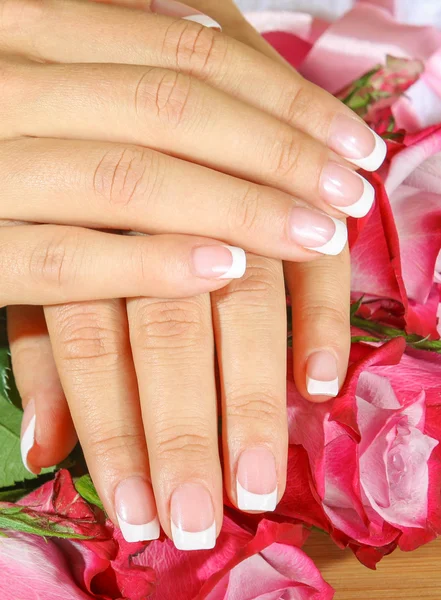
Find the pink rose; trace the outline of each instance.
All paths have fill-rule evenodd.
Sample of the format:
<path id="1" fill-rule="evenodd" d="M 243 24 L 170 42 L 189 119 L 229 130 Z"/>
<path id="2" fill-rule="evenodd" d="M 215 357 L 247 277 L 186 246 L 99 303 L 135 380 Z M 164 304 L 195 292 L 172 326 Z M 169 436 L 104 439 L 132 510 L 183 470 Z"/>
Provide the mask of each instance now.
<path id="1" fill-rule="evenodd" d="M 365 565 L 371 566 L 397 546 L 408 551 L 435 538 L 441 531 L 441 509 L 439 502 L 441 487 L 441 386 L 441 356 L 425 352 L 413 356 L 403 355 L 404 343 L 398 339 L 378 348 L 354 344 L 352 351 L 353 363 L 341 395 L 335 401 L 322 404 L 311 404 L 300 397 L 289 376 L 288 391 L 291 453 L 290 460 L 297 460 L 304 452 L 308 459 L 308 469 L 296 470 L 297 481 L 293 489 L 289 489 L 278 510 L 283 515 L 303 520 L 326 529 L 340 546 L 350 545 Z M 300 489 L 308 490 L 308 503 Z"/>
<path id="2" fill-rule="evenodd" d="M 4 574 L 0 580 L 0 597 L 5 600 L 15 600 L 22 597 L 28 600 L 65 598 L 71 600 L 143 600 L 148 597 L 154 600 L 259 600 L 277 600 L 284 594 L 294 594 L 300 600 L 332 600 L 333 590 L 324 581 L 314 564 L 300 548 L 307 536 L 307 531 L 300 525 L 273 522 L 263 519 L 258 524 L 250 517 L 248 530 L 244 529 L 229 517 L 225 516 L 223 527 L 215 549 L 211 551 L 179 552 L 168 538 L 146 544 L 129 544 L 105 517 L 100 508 L 92 507 L 79 496 L 67 471 L 59 471 L 54 481 L 50 481 L 15 505 L 9 505 L 13 511 L 20 508 L 34 525 L 54 524 L 74 534 L 92 535 L 96 539 L 47 539 L 28 534 L 13 532 L 6 538 L 0 537 L 0 567 Z"/>
<path id="3" fill-rule="evenodd" d="M 354 299 L 364 295 L 367 300 L 371 318 L 390 322 L 411 332 L 437 339 L 437 315 L 440 299 L 439 286 L 435 284 L 437 258 L 441 250 L 441 125 L 403 139 L 403 144 L 389 144 L 389 161 L 381 174 L 385 181 L 385 190 L 380 176 L 373 176 L 377 191 L 376 207 L 363 221 L 350 223 L 351 252 L 353 273 L 352 278 L 352 287 Z"/>

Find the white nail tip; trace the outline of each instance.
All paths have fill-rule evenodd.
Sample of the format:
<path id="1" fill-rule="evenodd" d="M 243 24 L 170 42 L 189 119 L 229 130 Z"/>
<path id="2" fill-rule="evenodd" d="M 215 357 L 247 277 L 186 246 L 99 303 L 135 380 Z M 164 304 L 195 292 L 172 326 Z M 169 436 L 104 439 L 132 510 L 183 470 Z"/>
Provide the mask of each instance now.
<path id="1" fill-rule="evenodd" d="M 260 494 L 252 493 L 243 488 L 237 480 L 236 485 L 238 508 L 245 511 L 261 511 L 265 512 L 270 511 L 274 511 L 277 505 L 278 495 L 278 491 L 277 486 L 273 492 L 266 494 Z"/>
<path id="2" fill-rule="evenodd" d="M 33 415 L 21 439 L 20 445 L 22 461 L 27 471 L 34 474 L 32 470 L 30 469 L 27 461 L 27 457 L 29 452 L 32 448 L 34 444 L 35 440 L 35 435 L 36 417 L 37 416 Z"/>
<path id="3" fill-rule="evenodd" d="M 313 396 L 317 395 L 326 396 L 336 397 L 339 392 L 339 384 L 338 377 L 330 381 L 322 381 L 307 377 L 307 382 L 306 380 L 308 394 Z"/>
<path id="4" fill-rule="evenodd" d="M 160 525 L 157 517 L 150 522 L 146 524 L 137 525 L 131 524 L 125 521 L 117 515 L 118 522 L 122 535 L 127 542 L 131 542 L 150 541 L 158 539 L 160 534 Z"/>
<path id="5" fill-rule="evenodd" d="M 377 170 L 383 163 L 385 159 L 387 152 L 387 146 L 384 140 L 373 131 L 371 131 L 375 138 L 375 145 L 374 149 L 370 155 L 366 157 L 359 159 L 348 158 L 347 160 L 365 170 L 373 172 Z"/>
<path id="6" fill-rule="evenodd" d="M 182 18 L 185 20 L 194 22 L 204 26 L 204 27 L 211 28 L 216 28 L 222 30 L 221 26 L 214 20 L 207 16 L 202 14 L 197 14 L 199 15 L 193 15 Z"/>
<path id="7" fill-rule="evenodd" d="M 231 266 L 229 270 L 219 278 L 222 279 L 236 279 L 240 278 L 244 275 L 246 268 L 246 253 L 241 248 L 225 245 L 224 247 L 228 249 L 231 252 L 233 261 Z"/>
<path id="8" fill-rule="evenodd" d="M 171 527 L 172 537 L 175 547 L 179 550 L 183 550 L 187 551 L 192 550 L 206 550 L 214 548 L 216 541 L 216 526 L 215 522 L 206 530 L 198 532 L 188 532 L 183 530 L 178 527 L 171 520 Z"/>
<path id="9" fill-rule="evenodd" d="M 364 187 L 363 192 L 361 197 L 358 201 L 353 204 L 349 206 L 340 206 L 332 205 L 333 207 L 349 216 L 356 218 L 360 218 L 366 216 L 372 208 L 375 198 L 375 189 L 364 177 L 358 176 L 362 179 Z"/>
<path id="10" fill-rule="evenodd" d="M 347 242 L 347 237 L 348 237 L 346 224 L 341 221 L 332 217 L 328 217 L 332 219 L 335 225 L 335 232 L 332 238 L 328 242 L 321 246 L 317 247 L 306 247 L 306 249 L 312 250 L 318 252 L 322 254 L 334 256 L 340 254 L 344 248 Z"/>

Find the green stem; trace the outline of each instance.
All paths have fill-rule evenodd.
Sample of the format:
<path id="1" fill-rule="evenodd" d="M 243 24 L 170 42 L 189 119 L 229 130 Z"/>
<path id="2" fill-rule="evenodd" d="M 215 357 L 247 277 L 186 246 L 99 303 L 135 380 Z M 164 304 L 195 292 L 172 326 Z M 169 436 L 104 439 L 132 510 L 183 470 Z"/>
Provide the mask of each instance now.
<path id="1" fill-rule="evenodd" d="M 408 334 L 403 330 L 398 329 L 380 324 L 376 322 L 367 320 L 355 315 L 351 315 L 351 324 L 356 327 L 365 331 L 378 333 L 380 337 L 369 340 L 364 340 L 360 339 L 359 341 L 385 341 L 385 339 L 392 339 L 400 337 L 404 338 L 407 344 L 415 348 L 441 353 L 441 340 L 431 340 L 415 334 Z M 358 336 L 361 338 L 364 336 Z"/>
<path id="2" fill-rule="evenodd" d="M 351 341 L 352 343 L 365 342 L 380 342 L 385 340 L 376 337 L 370 336 L 353 336 L 351 337 Z"/>

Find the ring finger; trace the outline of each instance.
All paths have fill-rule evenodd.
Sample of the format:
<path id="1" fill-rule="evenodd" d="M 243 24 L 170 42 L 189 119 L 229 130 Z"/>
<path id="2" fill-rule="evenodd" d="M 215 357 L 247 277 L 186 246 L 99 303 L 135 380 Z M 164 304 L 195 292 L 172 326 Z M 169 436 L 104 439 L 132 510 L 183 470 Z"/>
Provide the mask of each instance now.
<path id="1" fill-rule="evenodd" d="M 137 374 L 153 484 L 160 520 L 163 528 L 179 549 L 193 550 L 213 547 L 222 522 L 222 478 L 218 453 L 216 393 L 214 375 L 214 349 L 209 295 L 208 294 L 187 300 L 165 301 L 150 299 L 134 299 L 127 302 L 133 357 Z"/>

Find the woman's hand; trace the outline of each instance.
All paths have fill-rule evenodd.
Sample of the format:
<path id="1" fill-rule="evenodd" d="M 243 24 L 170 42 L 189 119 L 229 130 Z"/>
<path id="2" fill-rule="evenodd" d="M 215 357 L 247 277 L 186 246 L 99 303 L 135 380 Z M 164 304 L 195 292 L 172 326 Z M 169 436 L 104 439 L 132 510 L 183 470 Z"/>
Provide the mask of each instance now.
<path id="1" fill-rule="evenodd" d="M 207 295 L 184 301 L 131 300 L 128 304 L 129 326 L 121 301 L 86 303 L 45 309 L 59 371 L 92 474 L 111 518 L 120 506 L 120 521 L 127 537 L 157 535 L 156 509 L 149 481 L 151 472 L 160 519 L 165 531 L 171 536 L 170 516 L 176 527 L 172 537 L 184 547 L 212 544 L 222 516 L 222 483 L 217 452 L 216 409 L 210 307 Z M 282 271 L 277 261 L 250 256 L 248 277 L 213 297 L 213 312 L 223 388 L 226 487 L 233 502 L 246 510 L 272 509 L 284 490 L 286 465 L 285 344 L 284 293 Z M 312 167 L 309 183 L 301 174 L 312 162 L 295 148 L 298 142 L 307 149 L 313 141 L 301 134 L 297 141 L 279 139 L 281 123 L 267 135 L 268 122 L 259 121 L 252 137 L 249 133 L 258 112 L 245 116 L 235 108 L 227 114 L 229 122 L 239 115 L 237 130 L 222 146 L 223 127 L 213 128 L 204 118 L 206 105 L 222 123 L 224 102 L 198 106 L 204 128 L 197 130 L 190 120 L 190 133 L 208 132 L 208 155 L 181 126 L 181 117 L 168 134 L 169 113 L 167 107 L 164 139 L 151 135 L 136 141 L 170 153 L 176 141 L 177 155 L 244 178 L 272 185 L 307 198 L 308 190 L 315 205 L 338 216 L 329 205 L 329 185 L 312 185 L 323 167 Z M 175 230 L 194 234 L 199 213 L 207 213 L 203 232 L 211 225 L 217 237 L 232 242 L 229 231 L 236 230 L 241 243 L 249 230 L 247 248 L 279 257 L 309 259 L 315 254 L 299 247 L 303 255 L 284 255 L 272 232 L 262 244 L 262 232 L 269 223 L 278 224 L 281 231 L 305 234 L 298 221 L 307 213 L 298 211 L 292 228 L 286 226 L 286 213 L 270 213 L 284 194 L 248 183 L 239 210 L 230 200 L 228 183 L 239 181 L 198 167 L 187 180 L 176 162 L 166 163 L 169 173 L 177 171 L 185 186 L 173 213 L 179 223 Z M 25 321 L 28 315 L 21 309 L 19 318 L 10 319 L 14 367 L 25 403 L 35 396 L 26 412 L 24 428 L 28 433 L 33 410 L 38 415 L 34 440 L 24 437 L 24 451 L 30 465 L 40 466 L 69 450 L 74 439 L 41 314 L 32 315 L 35 337 L 30 336 Z M 332 349 L 335 369 L 344 376 L 348 333 L 348 272 L 346 255 L 334 263 L 299 272 L 293 296 L 307 305 L 307 317 L 296 330 L 296 364 L 301 366 L 301 389 L 305 390 L 305 364 L 312 350 Z M 261 57 L 265 78 L 255 64 L 254 77 L 260 77 L 261 93 L 256 98 L 250 77 L 245 91 L 240 80 L 249 73 L 231 69 L 230 40 L 220 55 L 230 68 L 214 74 L 211 45 L 203 65 L 197 58 L 210 47 L 202 45 L 206 30 L 200 30 L 186 50 L 191 56 L 185 69 L 232 93 L 251 105 L 274 112 L 275 94 L 280 96 L 277 116 L 291 125 L 295 124 L 294 103 L 291 117 L 281 111 L 284 85 L 297 81 L 299 99 L 304 93 L 300 78 L 273 63 L 270 70 L 279 74 L 270 90 L 268 61 Z M 82 214 L 80 225 L 126 228 L 153 232 L 170 230 L 160 213 L 164 202 L 170 207 L 178 189 L 172 184 L 168 195 L 159 195 L 157 185 L 149 198 L 159 198 L 161 205 L 154 204 L 155 214 L 146 219 L 133 200 L 110 202 L 111 210 L 102 214 L 99 206 L 94 207 L 93 222 Z M 330 253 L 338 251 L 338 230 L 315 224 L 315 248 Z M 349 182 L 357 181 L 365 211 L 373 199 L 368 186 L 350 170 L 343 170 Z M 318 337 L 317 323 L 332 317 L 336 299 L 342 319 Z M 330 116 L 328 104 L 336 101 L 317 90 L 316 109 L 322 104 L 321 117 Z M 100 134 L 84 129 L 83 137 L 111 137 L 99 123 L 100 115 L 95 113 Z M 131 220 L 115 223 L 109 215 L 115 206 Z M 241 140 L 255 141 L 255 155 L 249 156 L 241 146 Z M 139 405 L 140 393 L 150 461 L 149 467 Z M 119 137 L 133 133 L 123 114 Z M 42 355 L 47 358 L 43 372 L 28 367 L 31 361 L 37 366 Z M 327 159 L 328 151 L 318 143 L 312 154 Z M 44 373 L 48 394 L 35 397 L 42 389 L 38 375 Z M 130 62 L 142 55 L 139 46 L 131 58 L 119 56 L 118 62 Z M 50 135 L 79 135 L 77 127 Z M 345 163 L 331 153 L 335 172 Z M 47 185 L 41 195 L 39 205 L 51 195 Z M 142 135 L 144 125 L 138 118 L 135 135 Z M 217 189 L 219 205 L 207 204 Z M 231 215 L 241 223 L 242 228 L 231 227 Z M 71 171 L 61 169 L 60 186 Z M 227 213 L 218 212 L 227 194 Z M 130 169 L 123 169 L 124 185 L 133 165 L 128 161 Z M 349 199 L 340 180 L 340 198 Z M 311 335 L 306 340 L 299 337 L 309 326 Z M 328 306 L 314 304 L 323 294 Z M 252 58 L 246 49 L 238 44 L 248 62 Z M 130 358 L 129 334 L 137 373 Z M 288 214 L 294 200 L 286 195 Z M 266 105 L 260 103 L 265 90 L 268 96 Z M 187 204 L 190 190 L 196 202 Z M 323 237 L 332 232 L 332 245 Z M 230 155 L 219 153 L 217 143 Z M 52 156 L 63 156 L 57 147 Z M 259 216 L 261 206 L 270 210 Z M 69 60 L 92 60 L 73 56 Z M 369 130 L 362 124 L 362 137 Z M 90 200 L 81 209 L 88 212 Z M 184 219 L 189 209 L 193 219 Z M 231 70 L 237 83 L 232 87 Z M 197 167 L 184 162 L 185 169 Z M 134 177 L 138 192 L 140 178 Z M 39 213 L 36 220 L 48 220 Z M 337 103 L 338 113 L 346 110 Z M 306 132 L 311 122 L 302 124 Z M 317 290 L 317 277 L 323 285 Z M 249 119 L 244 129 L 242 118 Z"/>

